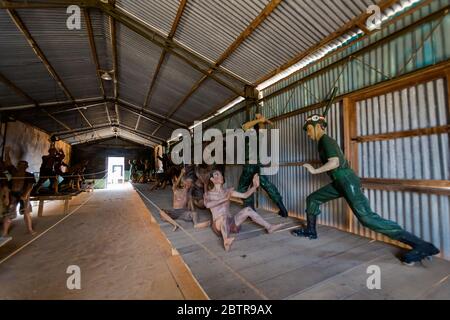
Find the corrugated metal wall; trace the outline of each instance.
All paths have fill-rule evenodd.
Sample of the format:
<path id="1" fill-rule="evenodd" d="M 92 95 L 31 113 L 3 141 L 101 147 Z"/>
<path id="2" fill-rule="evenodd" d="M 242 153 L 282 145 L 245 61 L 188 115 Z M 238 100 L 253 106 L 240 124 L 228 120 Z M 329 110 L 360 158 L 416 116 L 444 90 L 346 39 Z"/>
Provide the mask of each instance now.
<path id="1" fill-rule="evenodd" d="M 273 129 L 280 129 L 280 139 L 282 146 L 280 150 L 280 162 L 281 166 L 278 175 L 270 176 L 269 180 L 276 185 L 283 196 L 285 204 L 291 215 L 304 218 L 306 196 L 330 182 L 329 178 L 325 175 L 313 176 L 299 164 L 306 162 L 317 161 L 318 157 L 317 147 L 316 143 L 312 142 L 303 131 L 303 124 L 306 117 L 318 112 L 311 111 L 306 113 L 283 119 L 274 123 Z M 319 218 L 319 223 L 347 230 L 348 223 L 346 215 L 342 214 L 345 210 L 345 203 L 341 200 L 337 200 L 329 203 L 323 206 L 321 215 Z M 340 103 L 334 105 L 331 109 L 329 115 L 330 122 L 328 132 L 343 147 L 342 121 L 341 112 L 342 107 Z M 269 210 L 278 210 L 264 192 L 259 192 L 259 207 Z"/>
<path id="2" fill-rule="evenodd" d="M 334 85 L 338 85 L 340 94 L 349 93 L 421 68 L 450 59 L 450 41 L 444 37 L 446 30 L 450 30 L 450 14 L 444 18 L 426 23 L 405 34 L 392 39 L 383 45 L 372 49 L 362 56 L 342 66 L 333 67 L 285 92 L 264 101 L 260 110 L 266 117 L 273 118 L 302 109 L 323 100 Z M 358 103 L 358 134 L 365 135 L 431 127 L 448 124 L 447 83 L 441 79 Z M 406 138 L 383 142 L 373 142 L 361 144 L 359 157 L 361 176 L 374 178 L 425 179 L 449 180 L 449 146 L 448 135 L 432 135 L 418 138 Z M 365 190 L 374 210 L 384 217 L 394 220 L 406 228 L 441 248 L 443 257 L 450 260 L 450 228 L 449 197 L 408 192 Z M 294 163 L 314 160 L 318 157 L 314 144 L 308 140 L 301 128 L 307 112 L 276 121 L 275 127 L 280 129 L 282 166 L 278 175 L 270 178 L 278 187 L 285 200 L 286 206 L 292 215 L 303 217 L 307 195 L 330 182 L 326 176 L 314 177 Z M 448 5 L 449 0 L 436 0 L 413 14 L 400 20 L 382 31 L 301 71 L 263 91 L 264 97 L 327 66 L 332 63 Z M 355 223 L 350 223 L 345 204 L 342 199 L 323 206 L 320 223 L 348 231 L 351 224 L 351 232 L 370 237 L 386 240 Z M 244 102 L 225 113 L 219 122 L 215 119 L 209 122 L 223 131 L 229 128 L 238 128 L 246 119 L 245 110 L 235 112 L 245 106 Z M 340 107 L 336 104 L 329 115 L 329 134 L 342 143 L 343 135 L 343 121 Z M 226 173 L 227 181 L 236 187 L 241 169 L 236 166 L 229 166 Z M 262 192 L 258 197 L 259 207 L 271 210 L 275 208 Z M 254 107 L 251 112 L 251 118 L 254 114 Z"/>
<path id="3" fill-rule="evenodd" d="M 445 78 L 433 81 L 386 94 L 362 101 L 357 103 L 357 121 L 358 135 L 363 136 L 395 132 L 446 125 L 449 123 L 446 83 Z M 361 177 L 367 178 L 443 180 L 450 180 L 449 141 L 449 134 L 440 134 L 396 139 L 363 143 L 359 144 L 359 173 Z M 366 194 L 369 198 L 375 212 L 386 218 L 396 221 L 408 230 L 440 247 L 444 256 L 450 259 L 450 197 L 438 195 L 395 191 L 365 190 Z M 354 223 L 352 231 L 358 234 L 388 241 L 389 240 L 363 227 L 358 223 Z"/>

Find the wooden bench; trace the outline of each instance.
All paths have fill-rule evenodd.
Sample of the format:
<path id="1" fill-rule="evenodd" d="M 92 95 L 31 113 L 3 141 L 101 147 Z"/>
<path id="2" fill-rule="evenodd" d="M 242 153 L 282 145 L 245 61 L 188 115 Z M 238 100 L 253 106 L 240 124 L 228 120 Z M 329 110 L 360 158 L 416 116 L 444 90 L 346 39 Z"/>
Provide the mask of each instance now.
<path id="1" fill-rule="evenodd" d="M 55 200 L 64 201 L 64 215 L 67 215 L 69 210 L 69 203 L 72 198 L 80 194 L 83 191 L 79 191 L 72 193 L 68 194 L 54 195 L 34 195 L 30 197 L 30 201 L 37 201 L 39 202 L 38 213 L 38 217 L 43 217 L 44 202 L 47 201 L 53 201 Z"/>

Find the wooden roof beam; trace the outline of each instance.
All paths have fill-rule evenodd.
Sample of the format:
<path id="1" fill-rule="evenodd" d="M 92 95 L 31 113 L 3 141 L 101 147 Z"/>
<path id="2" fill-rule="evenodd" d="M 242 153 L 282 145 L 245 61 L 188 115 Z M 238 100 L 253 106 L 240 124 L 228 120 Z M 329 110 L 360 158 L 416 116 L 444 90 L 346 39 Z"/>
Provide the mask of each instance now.
<path id="1" fill-rule="evenodd" d="M 271 0 L 261 12 L 246 28 L 227 49 L 219 58 L 214 64 L 214 66 L 207 71 L 208 75 L 205 75 L 197 82 L 194 85 L 185 97 L 171 110 L 166 118 L 172 117 L 187 101 L 196 91 L 208 78 L 208 76 L 213 74 L 221 64 L 235 52 L 238 48 L 265 20 L 275 10 L 282 0 Z M 154 135 L 162 126 L 158 126 L 153 133 Z M 240 94 L 240 96 L 245 96 L 245 94 Z"/>

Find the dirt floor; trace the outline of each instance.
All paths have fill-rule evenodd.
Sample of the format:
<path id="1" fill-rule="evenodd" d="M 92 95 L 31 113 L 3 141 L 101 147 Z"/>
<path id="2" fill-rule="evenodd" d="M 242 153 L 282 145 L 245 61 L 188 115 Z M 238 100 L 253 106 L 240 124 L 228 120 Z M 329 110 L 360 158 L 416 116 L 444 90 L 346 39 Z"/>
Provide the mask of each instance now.
<path id="1" fill-rule="evenodd" d="M 35 228 L 38 234 L 35 238 L 25 234 L 25 228 L 21 219 L 14 220 L 14 228 L 11 233 L 13 241 L 0 248 L 0 299 L 189 299 L 203 299 L 207 298 L 180 257 L 172 254 L 172 249 L 157 224 L 153 223 L 149 212 L 135 191 L 128 185 L 127 189 L 101 190 L 89 194 L 85 193 L 70 201 L 69 216 L 62 215 L 63 209 L 62 204 L 53 201 L 45 205 L 43 218 L 35 218 Z M 79 266 L 81 273 L 81 290 L 68 290 L 67 279 L 72 275 L 65 272 L 71 265 Z M 36 206 L 32 212 L 38 212 Z"/>

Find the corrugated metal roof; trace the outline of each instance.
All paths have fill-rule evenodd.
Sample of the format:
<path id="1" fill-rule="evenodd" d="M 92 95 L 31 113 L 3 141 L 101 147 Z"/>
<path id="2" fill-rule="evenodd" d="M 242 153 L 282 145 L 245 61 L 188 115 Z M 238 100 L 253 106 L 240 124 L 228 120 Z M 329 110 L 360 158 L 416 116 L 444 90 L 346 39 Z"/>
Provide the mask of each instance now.
<path id="1" fill-rule="evenodd" d="M 238 77 L 254 82 L 315 44 L 367 9 L 376 0 L 325 0 L 321 1 L 305 0 L 284 0 L 276 8 L 253 32 L 221 66 Z M 18 10 L 19 14 L 63 81 L 76 99 L 100 97 L 99 84 L 91 54 L 84 18 L 80 30 L 68 30 L 66 26 L 67 13 L 62 8 L 48 10 L 38 9 Z M 206 61 L 216 61 L 237 38 L 264 9 L 270 0 L 218 1 L 189 0 L 180 20 L 174 40 L 182 46 L 204 57 Z M 68 101 L 4 10 L 0 10 L 0 47 L 0 71 L 27 93 L 40 102 Z M 118 23 L 117 32 L 119 75 L 119 98 L 140 108 L 143 104 L 163 49 Z M 152 92 L 148 109 L 163 116 L 169 115 L 204 75 L 174 56 L 167 54 Z M 181 0 L 160 1 L 156 0 L 118 0 L 116 6 L 122 11 L 167 36 L 171 30 Z M 172 117 L 178 121 L 189 124 L 216 109 L 233 95 L 230 91 L 209 78 L 192 95 Z M 101 70 L 112 70 L 112 53 L 108 17 L 96 9 L 89 9 L 97 51 Z M 101 108 L 83 110 L 93 125 L 109 122 L 106 112 Z M 70 113 L 57 115 L 71 126 L 88 125 L 76 110 Z M 121 110 L 120 116 L 122 122 L 133 129 L 138 121 L 136 114 Z M 24 102 L 12 92 L 1 96 L 0 103 L 9 106 L 20 104 Z M 140 130 L 149 134 L 154 130 L 155 124 L 141 119 Z M 104 81 L 106 96 L 113 97 L 113 81 Z M 170 136 L 172 130 L 163 127 L 158 133 L 163 138 Z M 114 106 L 109 104 L 110 118 L 115 123 L 116 117 Z M 56 121 L 47 119 L 46 127 L 59 126 Z M 236 81 L 221 75 L 230 84 L 237 85 Z M 321 55 L 319 51 L 313 55 Z"/>
<path id="2" fill-rule="evenodd" d="M 240 75 L 246 79 L 254 82 L 307 49 L 327 36 L 349 21 L 365 11 L 370 4 L 375 4 L 375 0 L 330 0 L 324 1 L 306 0 L 302 1 L 288 0 L 282 2 L 277 8 L 229 58 L 222 65 L 227 69 Z"/>
<path id="3" fill-rule="evenodd" d="M 50 75 L 45 67 L 35 54 L 23 35 L 17 28 L 5 10 L 0 10 L 0 72 L 21 89 L 33 98 L 39 102 L 66 101 L 64 94 Z M 6 101 L 8 107 L 11 104 Z"/>
<path id="4" fill-rule="evenodd" d="M 139 131 L 151 134 L 157 127 L 157 126 L 158 125 L 153 122 L 141 117 L 138 128 Z"/>
<path id="5" fill-rule="evenodd" d="M 45 55 L 72 95 L 77 99 L 89 98 L 101 95 L 97 78 L 95 65 L 92 60 L 90 50 L 89 41 L 83 16 L 81 14 L 81 29 L 69 30 L 66 24 L 69 14 L 67 14 L 65 9 L 59 9 L 39 10 L 30 9 L 26 10 L 17 10 L 19 15 L 35 40 Z"/>
<path id="6" fill-rule="evenodd" d="M 174 38 L 177 42 L 206 57 L 212 61 L 216 61 L 221 55 L 259 14 L 269 2 L 269 0 L 230 0 L 226 1 L 218 0 L 210 0 L 206 2 L 201 0 L 189 0 Z"/>
<path id="7" fill-rule="evenodd" d="M 124 26 L 119 24 L 117 27 L 117 47 L 119 75 L 119 96 L 125 100 L 138 105 L 143 106 L 152 79 L 162 51 L 161 48 L 153 44 Z M 109 31 L 106 36 L 109 40 Z"/>
<path id="8" fill-rule="evenodd" d="M 203 84 L 190 98 L 174 115 L 174 119 L 188 123 L 192 123 L 196 120 L 202 117 L 213 109 L 216 109 L 223 104 L 223 102 L 236 95 L 234 93 L 218 84 L 214 80 L 208 79 Z"/>
<path id="9" fill-rule="evenodd" d="M 177 13 L 180 2 L 180 0 L 144 0 L 146 1 L 138 0 L 116 0 L 116 6 L 121 9 L 134 16 L 143 22 L 158 30 L 163 34 L 167 36 L 171 29 L 172 25 Z"/>
<path id="10" fill-rule="evenodd" d="M 30 101 L 16 94 L 8 87 L 1 82 L 0 83 L 0 107 L 4 106 L 8 106 L 23 105 L 30 104 Z"/>
<path id="11" fill-rule="evenodd" d="M 134 128 L 135 128 L 138 118 L 138 117 L 139 116 L 134 113 L 128 111 L 128 110 L 121 108 L 119 108 L 119 111 L 120 123 L 129 127 Z"/>
<path id="12" fill-rule="evenodd" d="M 45 112 L 41 110 L 37 109 L 30 109 L 25 112 L 22 112 L 17 115 L 18 120 L 28 123 L 47 132 L 48 133 L 62 131 L 67 130 L 67 129 L 54 120 L 47 116 Z M 55 116 L 58 120 L 59 120 L 59 116 Z"/>
<path id="13" fill-rule="evenodd" d="M 166 59 L 161 68 L 155 88 L 154 88 L 150 104 L 147 108 L 162 115 L 167 115 L 173 107 L 177 105 L 190 90 L 195 83 L 202 77 L 202 74 L 191 67 L 178 58 L 170 54 L 167 54 Z"/>

